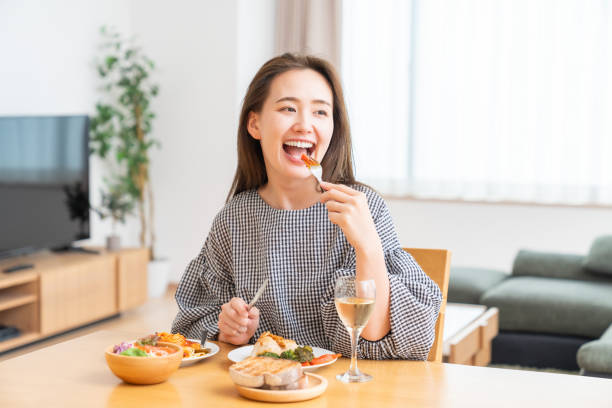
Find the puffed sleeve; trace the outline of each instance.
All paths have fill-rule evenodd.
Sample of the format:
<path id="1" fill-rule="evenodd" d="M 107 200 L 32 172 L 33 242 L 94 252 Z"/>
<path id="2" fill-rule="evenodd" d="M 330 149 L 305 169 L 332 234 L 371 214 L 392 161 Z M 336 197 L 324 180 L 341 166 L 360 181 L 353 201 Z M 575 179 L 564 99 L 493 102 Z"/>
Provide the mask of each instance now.
<path id="1" fill-rule="evenodd" d="M 202 329 L 206 328 L 210 339 L 216 339 L 219 332 L 217 323 L 221 305 L 229 301 L 235 295 L 235 288 L 232 276 L 231 263 L 231 251 L 228 246 L 229 239 L 224 238 L 224 234 L 220 234 L 219 228 L 213 222 L 213 227 L 198 256 L 188 264 L 179 284 L 175 297 L 179 310 L 171 329 L 173 333 L 180 333 L 189 338 L 200 338 Z"/>
<path id="2" fill-rule="evenodd" d="M 423 271 L 411 255 L 403 250 L 399 243 L 389 211 L 382 198 L 370 190 L 366 193 L 375 224 L 382 243 L 390 286 L 390 330 L 385 337 L 377 341 L 369 341 L 360 337 L 358 347 L 360 357 L 370 359 L 397 359 L 426 360 L 435 336 L 435 325 L 441 303 L 441 290 Z M 351 346 L 349 334 L 339 318 L 334 305 L 334 286 L 328 288 L 321 306 L 325 331 L 334 352 L 338 352 L 350 357 Z M 356 271 L 355 251 L 351 249 L 342 268 L 336 271 L 332 281 L 332 286 L 339 276 L 354 276 Z"/>

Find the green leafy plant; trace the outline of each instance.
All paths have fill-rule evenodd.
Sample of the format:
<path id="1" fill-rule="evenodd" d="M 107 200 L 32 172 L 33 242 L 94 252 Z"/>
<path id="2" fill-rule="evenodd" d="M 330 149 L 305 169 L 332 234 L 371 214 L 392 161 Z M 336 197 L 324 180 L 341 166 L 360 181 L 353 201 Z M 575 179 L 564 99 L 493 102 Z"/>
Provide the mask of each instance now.
<path id="1" fill-rule="evenodd" d="M 99 214 L 102 219 L 111 218 L 112 222 L 112 226 L 113 234 L 115 231 L 115 227 L 118 222 L 125 223 L 127 215 L 132 214 L 134 209 L 134 199 L 126 190 L 126 183 L 118 182 L 113 183 L 107 182 L 107 191 L 101 191 L 102 203 L 100 207 L 93 209 Z"/>
<path id="2" fill-rule="evenodd" d="M 103 56 L 97 65 L 97 71 L 102 82 L 103 99 L 96 104 L 96 114 L 90 121 L 91 152 L 104 159 L 114 159 L 117 168 L 113 176 L 117 181 L 113 191 L 119 191 L 132 197 L 137 206 L 140 219 L 140 242 L 143 247 L 149 245 L 151 258 L 154 258 L 155 235 L 153 227 L 154 205 L 149 173 L 149 156 L 151 148 L 160 144 L 151 137 L 152 124 L 155 114 L 150 110 L 151 101 L 158 93 L 159 87 L 150 81 L 150 76 L 155 67 L 153 61 L 144 55 L 139 47 L 135 45 L 133 40 L 127 40 L 114 30 L 102 26 L 101 31 L 103 42 L 101 48 Z M 114 195 L 112 191 L 107 193 L 107 197 Z"/>

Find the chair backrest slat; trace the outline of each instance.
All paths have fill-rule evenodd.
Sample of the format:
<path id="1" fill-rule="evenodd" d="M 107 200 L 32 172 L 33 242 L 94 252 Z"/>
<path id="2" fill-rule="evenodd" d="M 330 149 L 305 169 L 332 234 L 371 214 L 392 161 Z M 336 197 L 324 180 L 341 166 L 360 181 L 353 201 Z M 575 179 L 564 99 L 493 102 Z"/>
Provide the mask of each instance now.
<path id="1" fill-rule="evenodd" d="M 443 331 L 450 271 L 450 262 L 451 254 L 450 250 L 440 249 L 402 248 L 409 253 L 410 253 L 423 270 L 439 287 L 442 293 L 442 301 L 435 329 L 435 339 L 428 357 L 428 361 L 442 362 L 443 346 Z"/>

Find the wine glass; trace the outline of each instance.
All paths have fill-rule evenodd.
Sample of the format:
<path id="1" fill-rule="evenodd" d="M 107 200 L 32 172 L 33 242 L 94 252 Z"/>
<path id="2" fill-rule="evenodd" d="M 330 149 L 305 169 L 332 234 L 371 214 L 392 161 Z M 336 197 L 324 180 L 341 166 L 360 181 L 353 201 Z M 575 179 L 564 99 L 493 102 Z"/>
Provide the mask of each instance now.
<path id="1" fill-rule="evenodd" d="M 335 303 L 337 311 L 341 320 L 349 332 L 351 339 L 351 361 L 349 369 L 345 373 L 339 374 L 335 377 L 340 381 L 345 383 L 356 382 L 366 382 L 371 380 L 372 376 L 364 373 L 359 370 L 357 366 L 357 346 L 360 334 L 367 323 L 374 309 L 376 289 L 374 280 L 357 280 L 355 276 L 339 277 L 335 285 Z"/>

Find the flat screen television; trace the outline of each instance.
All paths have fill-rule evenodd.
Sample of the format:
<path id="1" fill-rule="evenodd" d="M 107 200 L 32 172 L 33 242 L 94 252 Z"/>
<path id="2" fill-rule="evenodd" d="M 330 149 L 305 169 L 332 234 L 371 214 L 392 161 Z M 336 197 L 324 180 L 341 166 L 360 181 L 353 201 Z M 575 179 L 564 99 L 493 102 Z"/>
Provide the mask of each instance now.
<path id="1" fill-rule="evenodd" d="M 89 121 L 86 115 L 72 116 L 0 116 L 0 258 L 43 249 L 58 249 L 70 247 L 74 241 L 90 238 L 89 207 Z"/>

